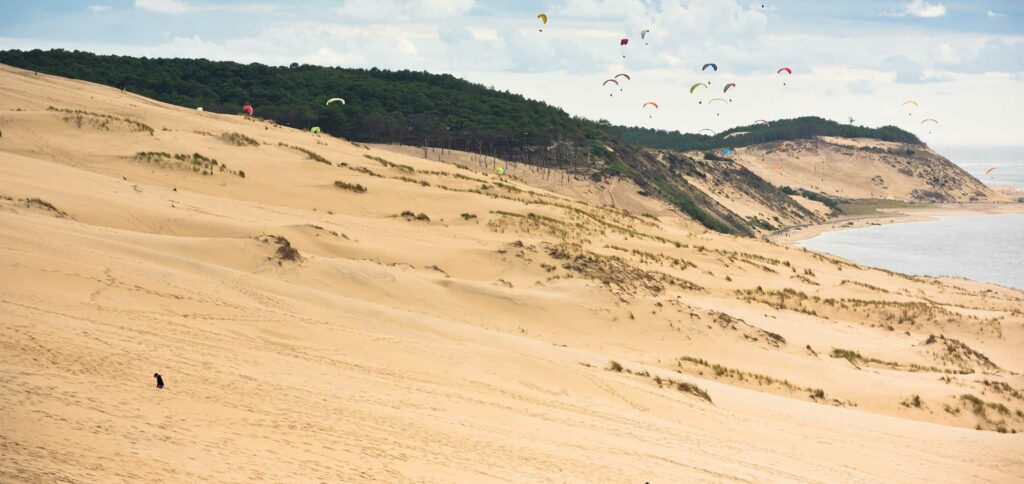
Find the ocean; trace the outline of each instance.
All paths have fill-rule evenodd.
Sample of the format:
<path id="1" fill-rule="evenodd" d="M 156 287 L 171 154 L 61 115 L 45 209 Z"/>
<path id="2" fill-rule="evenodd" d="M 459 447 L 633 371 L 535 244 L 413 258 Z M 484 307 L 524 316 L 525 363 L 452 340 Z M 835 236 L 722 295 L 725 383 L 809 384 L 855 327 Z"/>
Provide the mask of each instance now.
<path id="1" fill-rule="evenodd" d="M 907 274 L 937 276 L 960 276 L 975 280 L 999 284 L 1024 290 L 1024 214 L 1001 214 L 996 215 L 948 216 L 929 221 L 873 226 L 822 234 L 797 244 L 812 250 L 829 253 L 860 264 L 887 269 Z"/>
<path id="2" fill-rule="evenodd" d="M 936 152 L 944 156 L 986 184 L 991 185 L 1010 185 L 1024 190 L 1024 146 L 950 146 L 948 147 L 932 147 Z M 984 173 L 991 167 L 996 168 L 989 174 Z"/>

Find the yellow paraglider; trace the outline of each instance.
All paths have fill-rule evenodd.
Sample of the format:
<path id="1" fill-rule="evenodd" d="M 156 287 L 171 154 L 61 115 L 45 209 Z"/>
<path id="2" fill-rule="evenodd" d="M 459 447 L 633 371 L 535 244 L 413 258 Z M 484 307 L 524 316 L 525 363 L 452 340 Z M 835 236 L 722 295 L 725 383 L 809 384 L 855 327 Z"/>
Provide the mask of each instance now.
<path id="1" fill-rule="evenodd" d="M 310 132 L 314 134 L 322 133 L 321 132 L 321 128 L 317 126 L 315 126 L 311 128 Z"/>
<path id="2" fill-rule="evenodd" d="M 548 16 L 544 13 L 539 13 L 536 18 L 540 20 L 542 23 L 542 25 L 546 25 L 548 21 Z M 541 27 L 538 31 L 543 32 L 543 30 Z"/>
<path id="3" fill-rule="evenodd" d="M 343 106 L 344 104 L 345 106 L 346 102 L 344 99 L 335 97 L 337 98 L 332 98 L 327 101 L 325 105 L 329 105 L 334 102 L 340 102 Z"/>
<path id="4" fill-rule="evenodd" d="M 495 167 L 493 171 L 496 174 L 500 176 L 506 175 L 505 174 L 505 169 L 502 167 Z"/>
<path id="5" fill-rule="evenodd" d="M 985 173 L 986 175 L 992 173 L 997 168 L 994 166 L 989 168 L 988 168 Z"/>

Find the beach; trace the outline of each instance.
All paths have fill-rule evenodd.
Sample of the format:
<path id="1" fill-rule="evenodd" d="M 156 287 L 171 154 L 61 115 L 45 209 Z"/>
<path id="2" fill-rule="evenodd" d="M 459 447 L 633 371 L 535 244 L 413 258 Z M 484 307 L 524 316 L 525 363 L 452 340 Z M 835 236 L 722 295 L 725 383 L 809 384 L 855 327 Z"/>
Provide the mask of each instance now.
<path id="1" fill-rule="evenodd" d="M 879 214 L 854 217 L 841 217 L 818 224 L 786 228 L 766 236 L 767 240 L 786 245 L 794 245 L 802 241 L 810 239 L 827 232 L 838 231 L 881 225 L 900 223 L 907 223 L 934 220 L 938 217 L 951 216 L 986 215 L 1017 213 L 1024 213 L 1024 204 L 1004 202 L 1000 203 L 929 204 L 921 208 L 880 209 Z"/>

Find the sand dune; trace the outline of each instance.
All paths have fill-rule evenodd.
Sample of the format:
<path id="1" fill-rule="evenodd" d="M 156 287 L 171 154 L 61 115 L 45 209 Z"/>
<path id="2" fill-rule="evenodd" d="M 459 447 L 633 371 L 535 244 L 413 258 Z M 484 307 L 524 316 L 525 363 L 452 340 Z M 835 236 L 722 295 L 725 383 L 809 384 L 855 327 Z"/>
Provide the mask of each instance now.
<path id="1" fill-rule="evenodd" d="M 458 482 L 685 482 L 691 481 L 926 482 L 1020 482 L 1024 477 L 1024 333 L 1024 292 L 961 280 L 906 277 L 767 242 L 710 233 L 675 215 L 643 216 L 599 205 L 599 187 L 580 187 L 559 192 L 413 155 L 300 132 L 267 122 L 174 107 L 100 86 L 0 66 L 0 407 L 0 482 L 102 481 Z M 163 374 L 167 388 L 155 390 L 153 372 Z"/>

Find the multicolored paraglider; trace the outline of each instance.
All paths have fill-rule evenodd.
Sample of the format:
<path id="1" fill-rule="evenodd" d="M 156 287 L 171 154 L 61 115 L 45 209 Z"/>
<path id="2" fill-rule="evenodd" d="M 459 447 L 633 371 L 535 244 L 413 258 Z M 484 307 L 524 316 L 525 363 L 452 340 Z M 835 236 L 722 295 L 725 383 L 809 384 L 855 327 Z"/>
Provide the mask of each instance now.
<path id="1" fill-rule="evenodd" d="M 649 118 L 653 118 L 653 113 L 660 109 L 659 105 L 653 101 L 649 101 L 642 106 L 642 107 L 646 112 L 648 107 L 653 107 L 654 111 L 649 115 Z"/>
<path id="2" fill-rule="evenodd" d="M 782 67 L 777 70 L 777 75 L 781 75 L 784 71 L 788 75 L 792 75 L 792 69 L 788 67 Z M 787 86 L 786 82 L 783 82 L 783 86 Z"/>
<path id="3" fill-rule="evenodd" d="M 542 22 L 542 25 L 546 25 L 548 21 L 548 16 L 544 13 L 540 13 L 535 17 L 538 19 Z M 538 28 L 539 32 L 543 32 L 543 28 Z"/>
<path id="4" fill-rule="evenodd" d="M 343 105 L 347 104 L 346 103 L 345 99 L 335 97 L 337 98 L 332 98 L 327 101 L 326 105 L 330 106 L 329 105 L 334 102 L 339 102 Z"/>
<path id="5" fill-rule="evenodd" d="M 245 104 L 242 109 L 248 116 L 252 116 L 254 112 L 253 108 L 251 105 Z"/>

